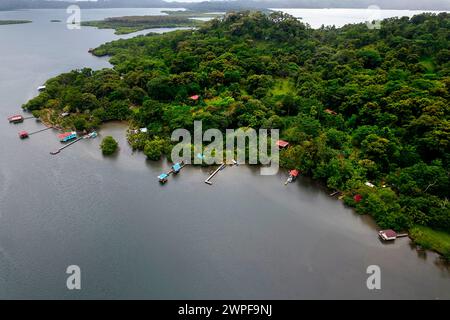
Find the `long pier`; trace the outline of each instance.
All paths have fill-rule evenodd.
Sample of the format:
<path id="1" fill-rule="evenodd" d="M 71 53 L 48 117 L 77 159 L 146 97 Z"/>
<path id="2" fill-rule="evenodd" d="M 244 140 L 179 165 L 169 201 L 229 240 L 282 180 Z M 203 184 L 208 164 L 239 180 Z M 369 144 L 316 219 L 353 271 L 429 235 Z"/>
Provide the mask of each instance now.
<path id="1" fill-rule="evenodd" d="M 212 185 L 212 182 L 210 180 L 220 171 L 224 168 L 225 168 L 226 164 L 224 163 L 223 163 L 204 181 L 206 184 Z"/>
<path id="2" fill-rule="evenodd" d="M 39 130 L 29 133 L 28 134 L 29 136 L 42 132 L 52 129 L 54 128 L 52 127 L 46 127 L 46 128 Z"/>
<path id="3" fill-rule="evenodd" d="M 55 151 L 49 153 L 52 155 L 56 155 L 60 153 L 60 152 L 74 144 L 79 141 L 83 139 L 84 139 L 84 137 L 80 137 L 71 142 L 67 144 Z"/>

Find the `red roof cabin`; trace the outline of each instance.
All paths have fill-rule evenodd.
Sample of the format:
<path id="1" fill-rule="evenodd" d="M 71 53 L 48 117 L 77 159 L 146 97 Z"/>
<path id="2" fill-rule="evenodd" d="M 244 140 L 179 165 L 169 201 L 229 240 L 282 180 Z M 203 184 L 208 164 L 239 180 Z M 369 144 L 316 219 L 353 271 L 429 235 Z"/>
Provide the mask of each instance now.
<path id="1" fill-rule="evenodd" d="M 20 123 L 24 121 L 24 117 L 21 115 L 16 115 L 9 117 L 8 120 L 10 123 Z"/>
<path id="2" fill-rule="evenodd" d="M 27 131 L 21 131 L 17 134 L 19 134 L 20 139 L 25 139 L 29 137 L 29 135 Z"/>
<path id="3" fill-rule="evenodd" d="M 289 143 L 286 141 L 282 140 L 278 140 L 276 143 L 277 146 L 281 149 L 283 149 L 289 146 Z"/>
<path id="4" fill-rule="evenodd" d="M 363 198 L 362 195 L 358 194 L 356 194 L 353 198 L 356 203 L 357 203 L 361 202 Z"/>
<path id="5" fill-rule="evenodd" d="M 298 176 L 300 172 L 297 170 L 291 170 L 289 173 L 290 175 L 294 177 L 298 177 Z"/>
<path id="6" fill-rule="evenodd" d="M 397 233 L 393 230 L 389 229 L 387 230 L 382 230 L 378 232 L 379 235 L 382 240 L 387 241 L 392 241 L 396 239 L 397 237 Z"/>

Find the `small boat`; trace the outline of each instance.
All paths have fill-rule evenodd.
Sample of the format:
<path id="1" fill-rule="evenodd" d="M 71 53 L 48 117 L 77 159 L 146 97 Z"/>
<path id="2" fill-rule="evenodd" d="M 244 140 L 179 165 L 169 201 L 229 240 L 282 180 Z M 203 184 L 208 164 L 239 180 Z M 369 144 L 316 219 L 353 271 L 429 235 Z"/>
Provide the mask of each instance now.
<path id="1" fill-rule="evenodd" d="M 24 121 L 24 117 L 21 115 L 13 115 L 15 116 L 8 117 L 8 121 L 11 123 L 15 123 L 14 124 L 18 123 L 22 123 Z"/>
<path id="2" fill-rule="evenodd" d="M 96 138 L 98 135 L 96 131 L 92 132 L 87 135 L 87 138 L 92 139 Z"/>
<path id="3" fill-rule="evenodd" d="M 46 86 L 44 85 L 42 86 L 40 86 L 36 89 L 40 92 L 41 92 L 45 90 L 46 88 Z"/>
<path id="4" fill-rule="evenodd" d="M 25 139 L 29 137 L 29 135 L 27 131 L 21 131 L 17 134 L 19 134 L 19 138 L 21 139 Z"/>
<path id="5" fill-rule="evenodd" d="M 176 163 L 172 166 L 172 170 L 174 174 L 178 174 L 183 167 L 183 161 L 180 165 L 180 163 Z"/>
<path id="6" fill-rule="evenodd" d="M 59 133 L 58 137 L 61 143 L 62 142 L 67 142 L 69 141 L 77 138 L 77 133 L 75 132 L 68 132 L 60 134 Z"/>
<path id="7" fill-rule="evenodd" d="M 165 173 L 164 173 L 160 175 L 159 174 L 158 179 L 161 184 L 165 184 L 168 180 L 168 175 Z"/>

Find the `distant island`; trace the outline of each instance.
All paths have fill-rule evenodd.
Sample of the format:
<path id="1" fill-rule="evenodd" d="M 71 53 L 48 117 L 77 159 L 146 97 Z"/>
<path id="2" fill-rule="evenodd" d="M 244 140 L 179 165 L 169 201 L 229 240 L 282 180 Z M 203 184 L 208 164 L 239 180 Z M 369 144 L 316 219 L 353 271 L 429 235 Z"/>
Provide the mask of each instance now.
<path id="1" fill-rule="evenodd" d="M 196 27 L 204 23 L 203 22 L 195 19 L 197 17 L 212 17 L 219 16 L 216 14 L 210 14 L 198 12 L 190 12 L 177 11 L 175 12 L 171 12 L 167 15 L 151 16 L 130 16 L 109 18 L 99 21 L 87 21 L 82 23 L 83 26 L 90 26 L 105 29 L 114 29 L 116 34 L 127 34 L 151 28 L 164 28 L 187 27 Z"/>
<path id="2" fill-rule="evenodd" d="M 28 20 L 0 20 L 0 25 L 8 25 L 21 24 L 32 23 L 32 21 Z"/>

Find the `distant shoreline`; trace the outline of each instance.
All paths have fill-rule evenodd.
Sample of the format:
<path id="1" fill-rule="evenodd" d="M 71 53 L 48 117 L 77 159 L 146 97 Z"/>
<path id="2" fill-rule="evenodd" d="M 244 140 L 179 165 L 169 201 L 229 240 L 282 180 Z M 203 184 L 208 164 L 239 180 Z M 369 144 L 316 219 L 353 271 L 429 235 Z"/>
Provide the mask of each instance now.
<path id="1" fill-rule="evenodd" d="M 0 25 L 6 25 L 23 24 L 32 23 L 32 21 L 28 20 L 0 20 Z"/>

